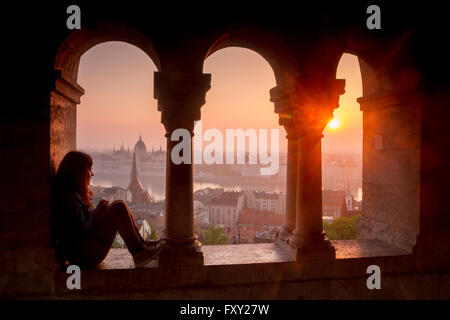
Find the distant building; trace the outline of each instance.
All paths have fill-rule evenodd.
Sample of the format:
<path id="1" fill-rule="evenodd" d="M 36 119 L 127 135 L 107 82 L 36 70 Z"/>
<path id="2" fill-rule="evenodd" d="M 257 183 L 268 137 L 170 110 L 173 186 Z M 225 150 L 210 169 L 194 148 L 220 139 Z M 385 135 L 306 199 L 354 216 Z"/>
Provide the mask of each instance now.
<path id="1" fill-rule="evenodd" d="M 197 201 L 201 202 L 203 205 L 208 206 L 211 204 L 213 198 L 218 197 L 219 197 L 224 193 L 224 189 L 222 188 L 212 188 L 208 187 L 203 189 L 197 190 L 194 194 L 194 200 Z"/>
<path id="2" fill-rule="evenodd" d="M 119 162 L 128 160 L 129 159 L 131 155 L 130 154 L 129 147 L 126 151 L 125 149 L 123 143 L 121 147 L 119 150 L 116 150 L 115 146 L 113 147 L 113 151 L 111 155 L 111 159 L 114 161 L 119 161 Z"/>
<path id="3" fill-rule="evenodd" d="M 341 209 L 341 216 L 344 217 L 350 217 L 361 214 L 361 201 L 356 201 L 353 196 L 347 192 L 342 202 Z"/>
<path id="4" fill-rule="evenodd" d="M 137 219 L 136 222 L 139 232 L 139 233 L 145 241 L 146 240 L 150 239 L 152 229 L 146 220 Z M 117 247 L 124 248 L 126 245 L 123 239 L 120 235 L 121 234 L 117 233 L 114 241 Z"/>
<path id="5" fill-rule="evenodd" d="M 260 243 L 273 242 L 276 234 L 280 229 L 284 222 L 284 215 L 277 214 L 273 211 L 264 211 L 253 209 L 244 209 L 240 212 L 237 225 L 231 231 L 232 235 L 231 239 L 233 244 L 252 243 Z"/>
<path id="6" fill-rule="evenodd" d="M 210 204 L 209 215 L 210 220 L 210 224 L 217 225 L 215 224 L 223 225 L 229 227 L 236 225 L 237 221 L 238 221 L 239 213 L 244 206 L 244 194 L 241 192 L 225 192 L 221 195 L 213 198 Z"/>
<path id="7" fill-rule="evenodd" d="M 147 190 L 145 189 L 139 179 L 137 170 L 136 157 L 136 151 L 133 156 L 133 160 L 131 172 L 130 177 L 130 182 L 128 186 L 127 190 L 129 190 L 132 195 L 132 199 L 131 202 L 136 203 L 149 203 L 153 202 L 153 201 Z"/>
<path id="8" fill-rule="evenodd" d="M 323 190 L 322 190 L 322 215 L 331 217 L 336 218 L 340 216 L 341 209 L 342 205 L 342 200 L 347 192 L 343 191 Z"/>
<path id="9" fill-rule="evenodd" d="M 322 200 L 323 216 L 327 216 L 333 218 L 337 218 L 343 216 L 349 217 L 361 213 L 361 201 L 356 201 L 350 191 L 350 182 L 348 181 L 347 187 L 347 191 L 340 191 L 322 190 Z"/>
<path id="10" fill-rule="evenodd" d="M 142 173 L 142 166 L 145 161 L 147 161 L 147 152 L 145 143 L 142 140 L 141 136 L 140 134 L 139 138 L 134 147 L 133 161 L 132 165 L 136 165 L 136 168 L 138 172 Z"/>
<path id="11" fill-rule="evenodd" d="M 286 203 L 286 197 L 285 193 L 270 193 L 262 191 L 246 191 L 246 201 L 247 199 L 246 207 L 252 209 L 260 210 L 265 211 L 272 211 L 278 214 L 282 215 L 285 213 Z"/>
<path id="12" fill-rule="evenodd" d="M 162 150 L 162 148 L 160 145 L 160 149 L 156 151 L 155 151 L 153 147 L 151 154 L 150 152 L 149 157 L 150 162 L 155 163 L 165 164 L 166 160 L 166 152 Z"/>
<path id="13" fill-rule="evenodd" d="M 194 222 L 198 224 L 199 225 L 208 225 L 209 223 L 209 208 L 202 203 L 202 202 L 195 200 L 194 199 L 193 206 L 194 218 Z"/>
<path id="14" fill-rule="evenodd" d="M 147 148 L 140 135 L 138 140 L 135 145 L 134 150 L 136 157 L 137 170 L 139 174 L 148 174 L 157 175 L 158 172 L 164 171 L 166 159 L 166 152 L 162 150 L 162 146 L 156 152 L 153 147 L 151 152 L 147 151 Z"/>
<path id="15" fill-rule="evenodd" d="M 136 168 L 139 175 L 154 176 L 164 176 L 165 172 L 166 152 L 162 150 L 161 145 L 158 151 L 153 148 L 149 152 L 146 146 L 140 135 L 138 140 L 134 146 L 134 151 L 130 153 L 130 148 L 125 149 L 123 143 L 119 150 L 114 146 L 112 153 L 93 153 L 94 161 L 94 172 L 107 173 L 113 172 L 116 173 L 128 173 L 133 163 L 133 157 L 136 156 Z"/>
<path id="16" fill-rule="evenodd" d="M 283 225 L 285 221 L 284 215 L 277 214 L 273 211 L 262 210 L 252 209 L 244 209 L 240 211 L 238 222 L 239 225 L 260 226 L 274 227 Z"/>
<path id="17" fill-rule="evenodd" d="M 124 189 L 119 187 L 110 187 L 94 186 L 90 186 L 91 191 L 94 193 L 94 197 L 92 200 L 94 205 L 97 205 L 100 200 L 103 199 L 109 201 L 110 203 L 114 201 L 119 200 L 127 201 L 127 190 Z"/>
<path id="18" fill-rule="evenodd" d="M 362 188 L 362 154 L 323 154 L 322 165 L 322 184 L 326 190 L 344 190 L 350 187 L 350 192 L 356 196 L 360 188 Z"/>
<path id="19" fill-rule="evenodd" d="M 165 210 L 165 204 L 162 202 L 154 202 L 150 203 L 130 203 L 129 206 L 135 217 L 137 218 L 150 220 L 152 217 L 163 216 L 164 216 Z"/>

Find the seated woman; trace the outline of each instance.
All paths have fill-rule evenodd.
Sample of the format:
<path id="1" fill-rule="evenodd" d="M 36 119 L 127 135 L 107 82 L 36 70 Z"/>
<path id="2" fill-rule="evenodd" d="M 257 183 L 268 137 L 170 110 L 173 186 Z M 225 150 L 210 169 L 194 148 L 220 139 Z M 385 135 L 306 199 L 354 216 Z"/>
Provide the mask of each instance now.
<path id="1" fill-rule="evenodd" d="M 63 159 L 58 169 L 52 188 L 52 240 L 57 259 L 64 265 L 70 264 L 77 265 L 83 269 L 90 269 L 102 262 L 108 253 L 118 231 L 125 242 L 129 251 L 132 255 L 136 267 L 141 267 L 157 257 L 160 250 L 159 240 L 153 241 L 144 241 L 140 235 L 133 216 L 125 202 L 121 201 L 115 201 L 110 204 L 105 200 L 101 200 L 93 210 L 91 198 L 92 194 L 88 188 L 93 175 L 92 170 L 93 160 L 90 155 L 76 151 L 71 151 Z"/>

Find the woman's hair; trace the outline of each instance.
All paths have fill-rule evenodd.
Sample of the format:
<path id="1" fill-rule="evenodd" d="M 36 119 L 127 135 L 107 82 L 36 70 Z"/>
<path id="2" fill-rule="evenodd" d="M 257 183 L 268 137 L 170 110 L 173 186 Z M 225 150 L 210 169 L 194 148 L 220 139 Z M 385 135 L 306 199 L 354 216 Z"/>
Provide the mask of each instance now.
<path id="1" fill-rule="evenodd" d="M 87 205 L 92 205 L 91 199 L 92 193 L 89 188 L 88 182 L 86 179 L 88 170 L 91 170 L 93 164 L 93 160 L 91 156 L 85 153 L 78 151 L 71 151 L 65 155 L 65 156 L 61 162 L 57 171 L 54 182 L 54 190 L 59 192 L 66 190 L 79 193 L 83 202 Z"/>

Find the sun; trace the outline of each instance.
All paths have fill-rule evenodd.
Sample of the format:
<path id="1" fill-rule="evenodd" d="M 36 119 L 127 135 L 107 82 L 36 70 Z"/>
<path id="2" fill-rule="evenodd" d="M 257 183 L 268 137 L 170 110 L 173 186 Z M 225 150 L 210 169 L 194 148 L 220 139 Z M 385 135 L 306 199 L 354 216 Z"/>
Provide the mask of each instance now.
<path id="1" fill-rule="evenodd" d="M 335 130 L 339 128 L 340 127 L 340 123 L 339 120 L 335 119 L 332 119 L 328 124 L 328 125 L 330 129 Z"/>

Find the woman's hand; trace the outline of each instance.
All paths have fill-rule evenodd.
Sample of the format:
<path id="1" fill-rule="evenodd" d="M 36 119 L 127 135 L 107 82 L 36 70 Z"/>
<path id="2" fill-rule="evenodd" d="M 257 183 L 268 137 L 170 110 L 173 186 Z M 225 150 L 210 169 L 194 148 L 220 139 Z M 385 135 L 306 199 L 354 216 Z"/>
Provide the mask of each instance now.
<path id="1" fill-rule="evenodd" d="M 109 205 L 109 201 L 105 200 L 106 199 L 101 199 L 99 202 L 97 207 L 102 206 L 107 206 Z"/>
<path id="2" fill-rule="evenodd" d="M 94 209 L 95 215 L 96 217 L 103 215 L 107 210 L 109 205 L 109 201 L 102 199 L 101 199 L 98 204 L 95 210 Z"/>

